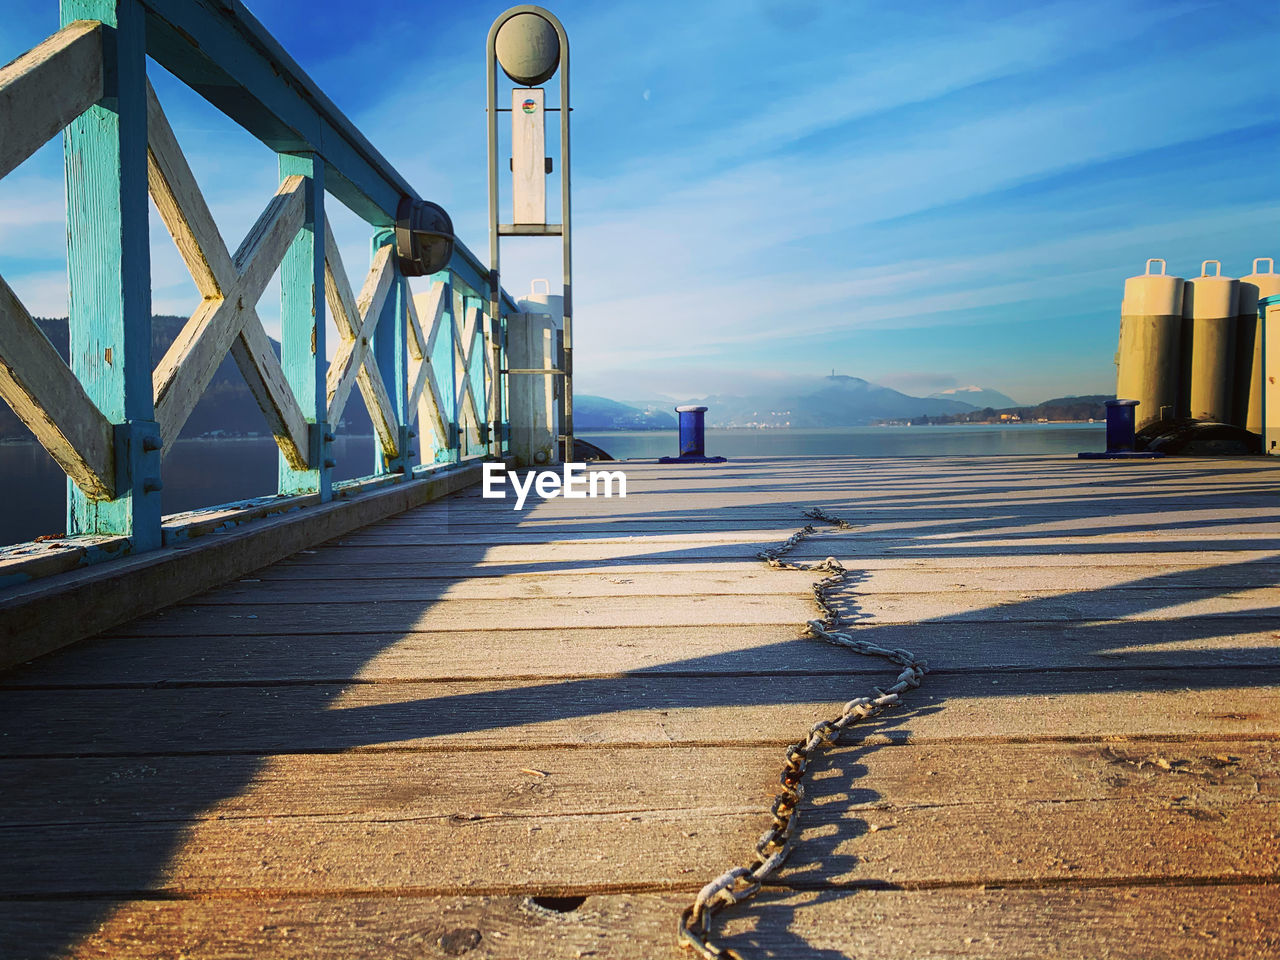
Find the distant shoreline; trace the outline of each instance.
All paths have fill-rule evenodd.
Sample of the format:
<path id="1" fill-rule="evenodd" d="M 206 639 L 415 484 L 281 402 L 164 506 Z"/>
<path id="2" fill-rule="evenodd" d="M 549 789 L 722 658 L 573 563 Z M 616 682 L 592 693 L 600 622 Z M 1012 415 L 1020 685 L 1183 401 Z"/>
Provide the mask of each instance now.
<path id="1" fill-rule="evenodd" d="M 961 427 L 990 426 L 1016 428 L 1056 425 L 1079 425 L 1104 424 L 1103 419 L 1083 420 L 970 421 L 948 423 L 924 423 L 914 424 L 901 421 L 885 421 L 851 425 L 808 427 L 751 427 L 735 426 L 725 427 L 709 426 L 707 430 L 741 433 L 765 433 L 815 431 L 835 431 L 893 427 Z M 274 439 L 270 433 L 253 435 L 200 436 L 179 438 L 178 443 L 260 442 Z M 647 434 L 678 433 L 677 427 L 658 428 L 578 428 L 577 434 Z M 35 438 L 0 437 L 0 446 L 39 445 Z M 374 434 L 339 434 L 337 441 L 370 439 Z"/>
<path id="2" fill-rule="evenodd" d="M 950 423 L 920 423 L 914 424 L 904 421 L 883 421 L 837 426 L 791 426 L 780 427 L 708 426 L 707 431 L 755 433 L 856 430 L 889 427 L 961 427 L 990 426 L 1017 428 L 1057 425 L 1103 425 L 1105 421 L 1095 418 L 1080 420 L 1031 420 L 1009 421 L 962 421 Z M 641 428 L 626 429 L 608 428 L 579 428 L 576 432 L 580 434 L 598 434 L 621 433 L 635 434 L 678 433 L 677 427 L 659 429 Z"/>

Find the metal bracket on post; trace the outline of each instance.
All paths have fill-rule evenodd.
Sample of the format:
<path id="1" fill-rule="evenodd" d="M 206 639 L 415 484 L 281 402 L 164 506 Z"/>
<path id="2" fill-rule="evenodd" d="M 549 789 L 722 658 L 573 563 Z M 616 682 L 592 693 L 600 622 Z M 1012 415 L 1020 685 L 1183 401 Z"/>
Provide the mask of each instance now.
<path id="1" fill-rule="evenodd" d="M 331 446 L 335 439 L 328 422 L 323 421 L 315 423 L 308 424 L 308 438 L 309 442 L 308 461 L 314 470 L 318 470 L 322 477 L 329 478 L 336 463 L 331 452 Z"/>
<path id="2" fill-rule="evenodd" d="M 412 474 L 412 459 L 415 451 L 411 446 L 414 433 L 408 425 L 400 424 L 397 431 L 399 455 L 393 459 L 387 461 L 388 472 L 401 474 L 408 476 Z"/>
<path id="3" fill-rule="evenodd" d="M 113 440 L 115 467 L 115 484 L 118 495 L 124 494 L 131 497 L 134 529 L 129 536 L 135 551 L 161 546 L 162 491 L 161 466 L 163 444 L 158 423 L 150 420 L 130 420 L 114 425 Z"/>

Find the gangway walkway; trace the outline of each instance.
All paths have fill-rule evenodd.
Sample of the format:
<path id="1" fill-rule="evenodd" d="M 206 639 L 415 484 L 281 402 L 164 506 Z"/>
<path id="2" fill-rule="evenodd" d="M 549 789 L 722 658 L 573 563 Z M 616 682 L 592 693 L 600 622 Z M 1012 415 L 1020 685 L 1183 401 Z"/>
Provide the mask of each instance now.
<path id="1" fill-rule="evenodd" d="M 789 863 L 759 897 L 716 918 L 718 940 L 750 957 L 1268 957 L 1280 953 L 1280 773 L 1276 768 L 1280 713 L 1280 508 L 1276 467 L 1260 460 L 1082 464 L 1071 458 L 760 459 L 700 467 L 627 463 L 628 498 L 536 501 L 520 513 L 471 489 L 412 510 L 0 675 L 0 939 L 5 957 L 650 958 L 673 955 L 676 917 L 705 882 L 749 858 L 777 789 L 784 749 L 851 697 L 893 680 L 894 668 L 801 636 L 814 611 L 810 573 L 769 570 L 755 555 L 789 537 L 814 504 L 851 521 L 853 530 L 820 533 L 794 553 L 811 561 L 834 555 L 852 572 L 838 609 L 860 638 L 911 650 L 931 663 L 924 684 L 810 770 L 803 832 Z"/>

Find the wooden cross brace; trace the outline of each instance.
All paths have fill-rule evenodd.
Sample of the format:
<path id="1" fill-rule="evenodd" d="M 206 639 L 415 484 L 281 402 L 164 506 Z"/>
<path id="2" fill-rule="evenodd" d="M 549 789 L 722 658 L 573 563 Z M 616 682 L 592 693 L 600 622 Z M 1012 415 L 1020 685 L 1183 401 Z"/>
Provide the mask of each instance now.
<path id="1" fill-rule="evenodd" d="M 431 362 L 443 324 L 449 288 L 443 281 L 435 281 L 426 297 L 423 317 L 428 318 L 428 332 L 425 336 L 413 298 L 409 298 L 409 374 L 410 388 L 408 398 L 411 423 L 416 419 L 420 429 L 432 428 L 438 446 L 448 447 L 449 435 L 443 412 L 445 408 L 444 398 Z"/>
<path id="2" fill-rule="evenodd" d="M 233 256 L 228 251 L 153 90 L 148 83 L 148 168 L 150 193 L 158 211 L 204 299 L 153 372 L 155 414 L 165 451 L 169 450 L 229 349 L 263 412 L 284 456 L 294 469 L 308 469 L 308 425 L 255 311 L 258 298 L 305 220 L 304 179 L 298 176 L 287 177 Z"/>
<path id="3" fill-rule="evenodd" d="M 464 316 L 464 322 L 453 326 L 454 350 L 458 373 L 456 384 L 456 408 L 460 430 L 464 422 L 464 411 L 468 414 L 471 425 L 476 429 L 478 441 L 481 420 L 471 380 L 471 361 L 477 339 L 482 313 L 478 306 L 468 306 L 459 312 Z M 485 360 L 484 372 L 482 376 L 482 392 L 484 388 L 483 380 L 488 372 L 487 352 L 482 349 L 481 353 Z M 463 299 L 455 294 L 456 301 Z"/>
<path id="4" fill-rule="evenodd" d="M 391 459 L 400 455 L 397 417 L 381 375 L 370 351 L 370 343 L 393 283 L 397 282 L 392 257 L 394 252 L 391 244 L 379 247 L 358 298 L 353 298 L 345 269 L 331 231 L 326 223 L 325 273 L 327 302 L 342 340 L 329 367 L 327 378 L 328 423 L 337 424 L 340 420 L 353 385 L 358 384 L 384 453 Z"/>

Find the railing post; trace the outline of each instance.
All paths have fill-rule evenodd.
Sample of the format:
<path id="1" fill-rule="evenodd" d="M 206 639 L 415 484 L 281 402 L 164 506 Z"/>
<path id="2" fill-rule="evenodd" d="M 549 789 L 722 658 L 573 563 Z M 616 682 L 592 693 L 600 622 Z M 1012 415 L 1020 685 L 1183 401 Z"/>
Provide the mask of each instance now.
<path id="1" fill-rule="evenodd" d="M 161 544 L 160 446 L 152 395 L 150 268 L 149 262 L 145 28 L 143 10 L 137 0 L 61 0 L 60 14 L 63 25 L 82 19 L 101 20 L 106 26 L 103 32 L 105 71 L 103 99 L 67 126 L 63 137 L 67 209 L 70 365 L 89 396 L 115 427 L 116 498 L 94 501 L 68 480 L 67 534 L 122 535 L 130 538 L 132 551 L 150 550 Z"/>
<path id="2" fill-rule="evenodd" d="M 490 306 L 493 311 L 487 319 L 487 331 L 486 344 L 489 350 L 491 374 L 490 381 L 489 409 L 490 421 L 490 455 L 498 459 L 502 456 L 504 439 L 503 420 L 504 405 L 502 368 L 503 364 L 502 346 L 503 336 L 503 323 L 501 317 L 501 305 L 499 300 L 494 310 L 494 301 L 490 300 Z"/>
<path id="3" fill-rule="evenodd" d="M 476 324 L 471 330 L 470 340 L 463 344 L 464 354 L 471 358 L 464 371 L 475 407 L 477 436 L 477 450 L 471 447 L 469 436 L 465 437 L 466 455 L 484 451 L 489 442 L 489 403 L 484 374 L 486 341 L 485 332 L 485 301 L 477 296 L 465 296 L 464 300 L 463 331 L 467 329 L 465 320 L 473 311 L 477 312 Z M 480 375 L 477 391 L 477 379 L 472 373 L 478 367 Z"/>
<path id="4" fill-rule="evenodd" d="M 282 495 L 318 493 L 322 502 L 332 499 L 331 427 L 326 421 L 326 345 L 324 160 L 313 153 L 279 155 L 279 174 L 282 180 L 292 174 L 305 177 L 305 212 L 303 225 L 286 252 L 280 267 L 281 303 L 281 365 L 310 428 L 309 470 L 295 470 L 282 454 L 279 461 L 278 490 Z"/>
<path id="5" fill-rule="evenodd" d="M 380 438 L 375 442 L 375 474 L 399 473 L 408 475 L 412 473 L 411 442 L 408 425 L 408 376 L 407 281 L 401 273 L 397 258 L 391 257 L 393 279 L 374 332 L 372 353 L 390 400 L 397 428 L 397 449 L 386 449 Z M 373 239 L 371 253 L 376 254 L 381 247 L 395 243 L 394 230 L 378 230 Z"/>
<path id="6" fill-rule="evenodd" d="M 443 453 L 443 462 L 457 462 L 461 459 L 460 422 L 461 418 L 458 400 L 457 366 L 455 356 L 455 338 L 457 306 L 451 272 L 447 269 L 433 275 L 432 280 L 444 283 L 442 294 L 444 306 L 441 321 L 442 327 L 437 340 L 437 356 L 433 357 L 434 370 L 439 388 L 448 403 L 448 408 L 440 411 L 446 430 Z"/>

